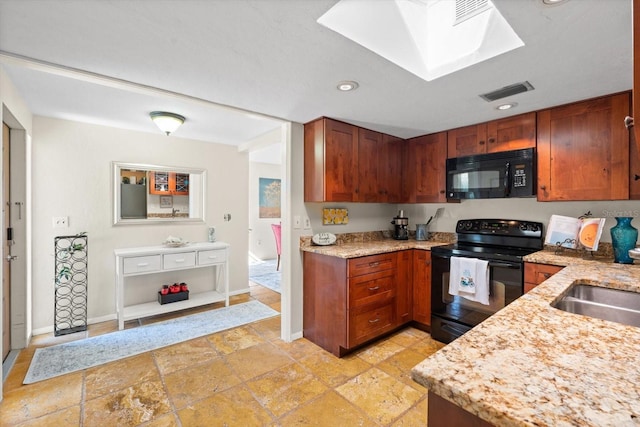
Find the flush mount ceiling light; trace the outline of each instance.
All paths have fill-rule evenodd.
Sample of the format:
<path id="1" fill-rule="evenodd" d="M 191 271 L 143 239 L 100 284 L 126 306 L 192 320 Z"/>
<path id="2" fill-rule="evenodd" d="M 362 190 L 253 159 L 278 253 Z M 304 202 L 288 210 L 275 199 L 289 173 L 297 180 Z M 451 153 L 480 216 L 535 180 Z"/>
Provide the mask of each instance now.
<path id="1" fill-rule="evenodd" d="M 342 81 L 338 83 L 337 88 L 338 90 L 346 92 L 348 91 L 352 91 L 358 88 L 359 86 L 357 82 L 353 81 Z"/>
<path id="2" fill-rule="evenodd" d="M 518 104 L 514 102 L 513 103 L 509 103 L 500 105 L 495 108 L 498 110 L 508 110 L 517 106 Z"/>
<path id="3" fill-rule="evenodd" d="M 542 0 L 543 3 L 547 5 L 555 5 L 564 2 L 568 0 Z"/>
<path id="4" fill-rule="evenodd" d="M 423 79 L 430 81 L 525 45 L 491 0 L 391 0 L 383 1 L 357 0 L 340 0 L 317 20 L 318 23 L 348 38 Z"/>
<path id="5" fill-rule="evenodd" d="M 180 126 L 184 123 L 185 117 L 174 113 L 158 111 L 155 111 L 150 113 L 151 118 L 161 131 L 162 131 L 168 135 L 173 132 Z"/>

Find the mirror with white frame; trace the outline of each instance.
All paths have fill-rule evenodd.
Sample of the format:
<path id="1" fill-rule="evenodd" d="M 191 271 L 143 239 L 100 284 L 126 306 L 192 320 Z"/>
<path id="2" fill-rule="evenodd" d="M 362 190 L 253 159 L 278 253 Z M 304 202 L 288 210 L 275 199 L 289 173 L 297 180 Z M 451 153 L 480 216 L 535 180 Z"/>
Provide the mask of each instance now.
<path id="1" fill-rule="evenodd" d="M 205 169 L 200 169 L 117 162 L 112 163 L 113 206 L 114 224 L 140 224 L 164 222 L 205 222 L 205 191 L 206 173 Z"/>

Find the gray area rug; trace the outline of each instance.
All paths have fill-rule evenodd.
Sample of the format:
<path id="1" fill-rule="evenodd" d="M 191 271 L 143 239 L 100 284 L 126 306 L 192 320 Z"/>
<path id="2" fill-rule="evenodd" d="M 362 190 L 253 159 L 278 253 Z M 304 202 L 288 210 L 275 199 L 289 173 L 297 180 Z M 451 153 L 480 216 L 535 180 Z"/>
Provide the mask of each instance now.
<path id="1" fill-rule="evenodd" d="M 281 271 L 276 271 L 277 259 L 250 264 L 249 267 L 249 280 L 266 287 L 276 292 L 281 293 Z"/>
<path id="2" fill-rule="evenodd" d="M 243 303 L 147 325 L 53 346 L 36 350 L 23 383 L 28 384 L 92 367 L 160 348 L 278 315 L 278 312 L 257 301 Z"/>

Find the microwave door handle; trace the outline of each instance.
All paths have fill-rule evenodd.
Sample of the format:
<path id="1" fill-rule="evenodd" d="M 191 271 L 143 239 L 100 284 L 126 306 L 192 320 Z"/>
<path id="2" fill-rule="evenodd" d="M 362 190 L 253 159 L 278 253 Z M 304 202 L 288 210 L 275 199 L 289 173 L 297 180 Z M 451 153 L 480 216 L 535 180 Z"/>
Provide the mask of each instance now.
<path id="1" fill-rule="evenodd" d="M 504 196 L 506 197 L 510 197 L 511 181 L 510 162 L 506 162 L 505 168 L 504 185 Z"/>

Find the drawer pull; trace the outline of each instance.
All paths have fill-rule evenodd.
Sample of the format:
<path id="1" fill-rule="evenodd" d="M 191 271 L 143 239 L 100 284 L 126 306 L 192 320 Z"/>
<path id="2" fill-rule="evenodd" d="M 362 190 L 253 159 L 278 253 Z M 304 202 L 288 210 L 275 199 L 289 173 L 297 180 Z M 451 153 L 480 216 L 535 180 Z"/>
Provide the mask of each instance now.
<path id="1" fill-rule="evenodd" d="M 376 287 L 371 287 L 367 288 L 371 291 L 374 291 L 379 289 L 380 287 L 378 286 L 374 286 Z"/>
<path id="2" fill-rule="evenodd" d="M 214 255 L 211 255 L 207 258 L 211 259 L 215 259 L 218 257 Z"/>
<path id="3" fill-rule="evenodd" d="M 147 262 L 143 263 L 139 263 L 138 262 L 137 267 L 145 267 L 149 265 L 149 263 L 145 263 Z"/>
<path id="4" fill-rule="evenodd" d="M 369 323 L 373 324 L 379 322 L 380 320 L 380 318 L 375 318 L 377 319 L 369 320 Z"/>
<path id="5" fill-rule="evenodd" d="M 369 265 L 371 267 L 375 267 L 379 266 L 380 263 L 378 262 L 370 262 Z"/>
<path id="6" fill-rule="evenodd" d="M 185 262 L 185 259 L 175 259 L 174 262 L 177 263 L 181 263 Z"/>

